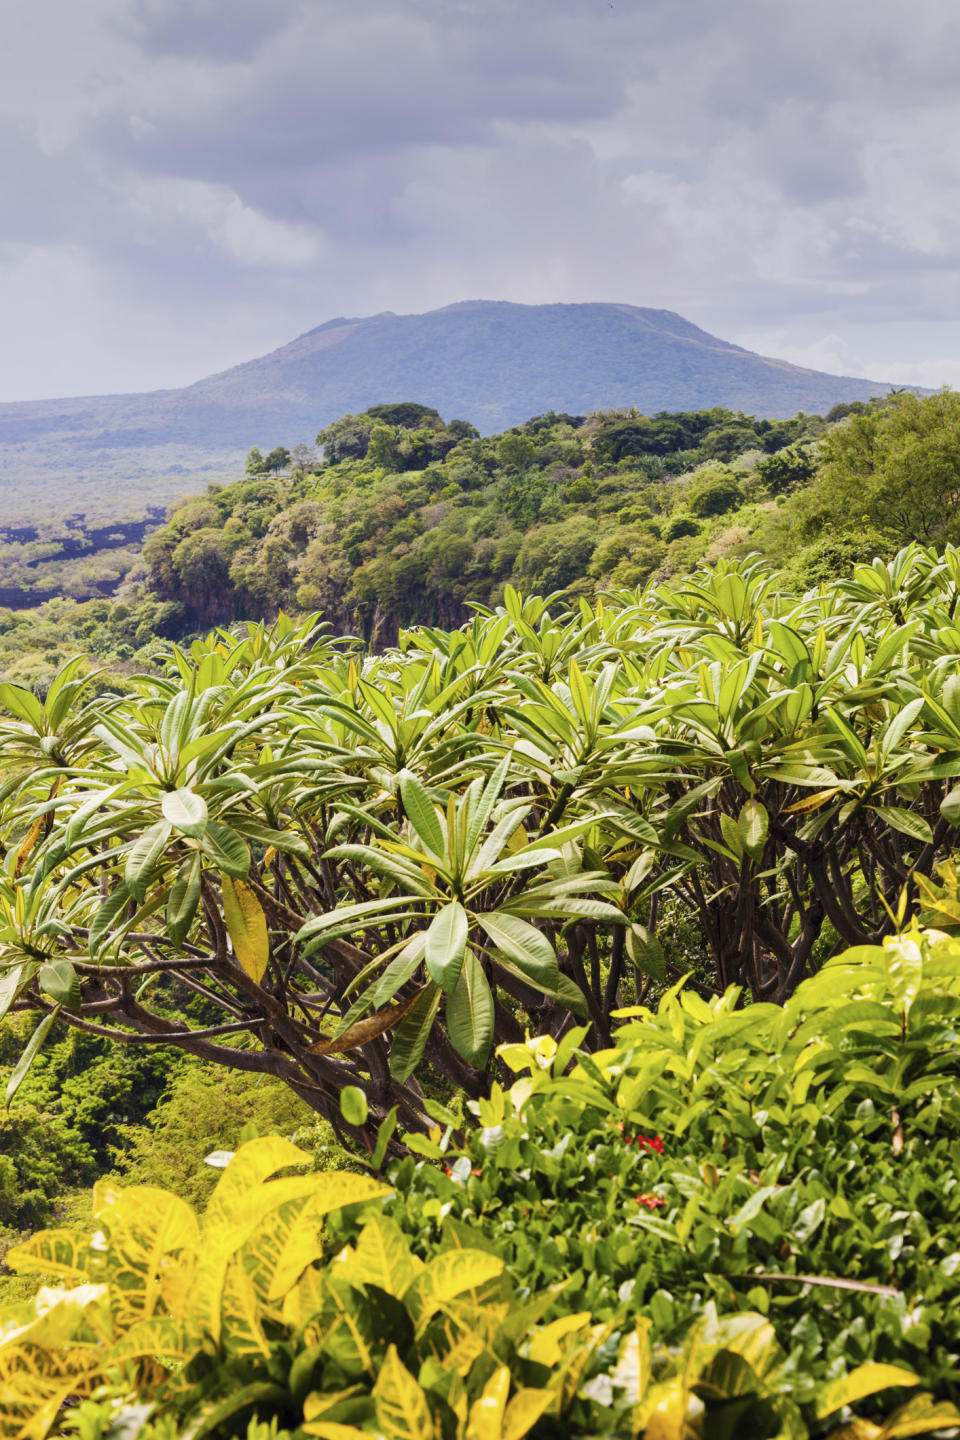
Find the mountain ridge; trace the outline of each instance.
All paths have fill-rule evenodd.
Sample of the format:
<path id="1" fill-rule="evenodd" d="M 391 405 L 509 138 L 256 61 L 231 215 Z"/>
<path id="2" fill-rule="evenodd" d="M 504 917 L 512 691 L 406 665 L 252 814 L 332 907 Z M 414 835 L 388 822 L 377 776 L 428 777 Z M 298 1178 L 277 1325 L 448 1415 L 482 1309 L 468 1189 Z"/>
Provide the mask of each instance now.
<path id="1" fill-rule="evenodd" d="M 644 413 L 723 407 L 769 418 L 786 418 L 798 412 L 822 413 L 838 402 L 867 399 L 890 388 L 885 382 L 827 374 L 755 354 L 701 329 L 674 311 L 608 302 L 521 305 L 506 301 L 466 300 L 423 313 L 333 317 L 272 351 L 183 386 L 149 392 L 0 403 L 0 500 L 7 515 L 39 513 L 38 481 L 45 487 L 50 508 L 94 509 L 112 514 L 171 499 L 192 486 L 233 476 L 251 445 L 311 443 L 319 430 L 336 418 L 389 400 L 412 399 L 435 407 L 447 418 L 464 418 L 488 435 L 547 411 L 578 413 L 633 406 Z"/>

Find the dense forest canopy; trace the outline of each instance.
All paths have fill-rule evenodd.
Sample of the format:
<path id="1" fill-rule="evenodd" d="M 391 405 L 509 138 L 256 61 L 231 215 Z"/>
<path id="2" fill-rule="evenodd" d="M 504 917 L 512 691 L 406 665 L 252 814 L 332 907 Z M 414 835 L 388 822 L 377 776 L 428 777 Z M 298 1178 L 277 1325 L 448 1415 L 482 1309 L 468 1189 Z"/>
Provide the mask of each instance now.
<path id="1" fill-rule="evenodd" d="M 0 671 L 29 683 L 47 684 L 59 660 L 82 648 L 114 663 L 150 664 L 155 641 L 201 633 L 208 625 L 321 609 L 336 629 L 384 645 L 411 623 L 460 624 L 477 604 L 499 603 L 507 583 L 529 594 L 562 591 L 568 600 L 687 573 L 699 563 L 756 553 L 787 566 L 797 587 L 815 584 L 876 555 L 888 558 L 908 542 L 944 544 L 960 539 L 955 505 L 940 503 L 956 483 L 957 395 L 947 391 L 923 398 L 906 393 L 875 402 L 837 405 L 825 418 L 799 415 L 788 421 L 759 420 L 723 409 L 646 416 L 630 411 L 542 415 L 499 435 L 483 438 L 464 420 L 445 421 L 430 406 L 401 401 L 340 418 L 317 436 L 317 447 L 265 445 L 250 451 L 245 477 L 176 503 L 135 561 L 122 549 L 71 563 L 117 587 L 117 566 L 127 570 L 113 597 L 74 604 L 67 595 L 32 611 L 0 611 Z M 56 578 L 56 557 L 42 563 L 44 584 Z"/>

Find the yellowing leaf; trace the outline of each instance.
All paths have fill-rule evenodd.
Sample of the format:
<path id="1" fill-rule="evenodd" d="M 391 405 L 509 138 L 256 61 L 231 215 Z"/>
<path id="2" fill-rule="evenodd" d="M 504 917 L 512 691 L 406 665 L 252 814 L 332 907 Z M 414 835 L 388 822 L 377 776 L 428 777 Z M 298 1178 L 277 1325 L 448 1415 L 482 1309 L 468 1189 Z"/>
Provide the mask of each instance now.
<path id="1" fill-rule="evenodd" d="M 522 1440 L 551 1405 L 554 1398 L 550 1391 L 522 1387 L 510 1401 L 506 1408 L 500 1440 Z"/>
<path id="2" fill-rule="evenodd" d="M 561 1358 L 563 1348 L 560 1343 L 564 1337 L 582 1329 L 590 1322 L 591 1317 L 590 1312 L 579 1312 L 560 1318 L 540 1329 L 528 1347 L 528 1357 L 536 1363 L 551 1366 L 557 1364 Z"/>
<path id="3" fill-rule="evenodd" d="M 819 809 L 840 792 L 840 786 L 830 788 L 816 792 L 785 808 L 783 814 L 800 814 Z"/>
<path id="4" fill-rule="evenodd" d="M 916 1373 L 888 1364 L 871 1362 L 857 1367 L 846 1375 L 826 1384 L 817 1397 L 815 1416 L 821 1420 L 844 1406 L 851 1405 L 880 1391 L 894 1387 L 915 1387 L 920 1383 Z"/>
<path id="5" fill-rule="evenodd" d="M 265 974 L 269 958 L 269 941 L 266 918 L 260 903 L 251 887 L 241 880 L 221 874 L 221 889 L 225 924 L 232 942 L 238 964 L 255 983 L 259 984 Z"/>
<path id="6" fill-rule="evenodd" d="M 487 1381 L 480 1396 L 471 1406 L 464 1440 L 502 1440 L 502 1424 L 510 1388 L 510 1372 L 508 1366 L 499 1366 Z"/>

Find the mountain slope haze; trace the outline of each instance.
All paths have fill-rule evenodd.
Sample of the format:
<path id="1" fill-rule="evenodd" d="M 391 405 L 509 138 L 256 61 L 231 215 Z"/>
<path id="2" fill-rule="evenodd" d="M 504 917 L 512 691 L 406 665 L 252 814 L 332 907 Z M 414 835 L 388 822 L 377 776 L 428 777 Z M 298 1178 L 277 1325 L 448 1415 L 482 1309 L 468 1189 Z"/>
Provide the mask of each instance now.
<path id="1" fill-rule="evenodd" d="M 632 405 L 644 413 L 722 406 L 769 418 L 824 412 L 838 402 L 869 398 L 890 388 L 881 382 L 825 374 L 754 354 L 711 335 L 673 312 L 615 304 L 520 305 L 506 302 L 468 301 L 418 315 L 385 314 L 331 320 L 272 353 L 178 389 L 148 393 L 0 404 L 0 498 L 6 516 L 77 512 L 119 515 L 170 499 L 209 480 L 232 476 L 251 445 L 311 443 L 319 429 L 340 416 L 382 402 L 409 398 L 436 407 L 444 416 L 467 419 L 484 433 L 493 433 L 550 409 L 574 413 Z"/>

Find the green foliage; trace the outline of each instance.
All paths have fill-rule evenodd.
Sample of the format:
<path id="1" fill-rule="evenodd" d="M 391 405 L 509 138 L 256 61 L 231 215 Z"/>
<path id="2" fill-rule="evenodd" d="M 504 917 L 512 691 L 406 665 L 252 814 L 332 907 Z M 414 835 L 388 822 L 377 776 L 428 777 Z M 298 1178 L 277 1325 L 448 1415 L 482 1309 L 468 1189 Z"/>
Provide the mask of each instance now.
<path id="1" fill-rule="evenodd" d="M 885 406 L 852 416 L 830 432 L 822 447 L 818 480 L 798 505 L 799 523 L 807 537 L 831 526 L 854 532 L 862 526 L 883 533 L 888 544 L 903 545 L 912 540 L 941 545 L 958 537 L 956 516 L 960 499 L 960 395 L 946 390 L 924 398 L 905 391 L 892 397 Z"/>
<path id="2" fill-rule="evenodd" d="M 347 415 L 320 433 L 326 461 L 317 474 L 289 466 L 289 479 L 254 497 L 248 479 L 178 509 L 145 549 L 146 579 L 130 587 L 143 600 L 178 607 L 179 632 L 238 617 L 273 616 L 281 606 L 322 606 L 331 622 L 381 642 L 411 620 L 452 625 L 463 619 L 468 602 L 495 602 L 507 581 L 546 591 L 580 586 L 570 593 L 590 593 L 587 578 L 610 573 L 599 556 L 628 500 L 643 517 L 642 559 L 617 574 L 615 583 L 639 584 L 659 565 L 666 574 L 705 553 L 719 519 L 743 504 L 750 462 L 736 459 L 743 451 L 774 451 L 799 437 L 820 432 L 823 422 L 800 417 L 794 422 L 755 421 L 722 409 L 648 418 L 614 412 L 585 417 L 548 414 L 484 441 L 463 421 L 443 422 L 435 410 L 407 403 L 375 406 L 361 416 Z M 256 481 L 273 469 L 260 455 L 249 474 Z M 693 469 L 692 488 L 672 482 Z M 660 539 L 687 543 L 671 553 Z M 722 436 L 739 436 L 732 450 Z"/>
<path id="3" fill-rule="evenodd" d="M 0 878 L 0 1008 L 38 1016 L 9 1086 L 21 1085 L 54 1017 L 102 1039 L 172 1047 L 215 1063 L 280 1079 L 337 1128 L 344 1084 L 362 1088 L 369 1104 L 363 1138 L 370 1149 L 395 1106 L 403 1128 L 427 1128 L 415 1074 L 422 1064 L 474 1099 L 485 1090 L 496 1044 L 589 1015 L 594 1047 L 608 1044 L 613 1011 L 677 974 L 670 914 L 692 929 L 708 986 L 746 985 L 754 999 L 783 1000 L 841 944 L 878 942 L 956 845 L 960 757 L 954 613 L 960 588 L 960 555 L 911 549 L 814 594 L 792 596 L 764 566 L 721 563 L 684 581 L 561 611 L 507 589 L 502 606 L 457 632 L 418 629 L 378 656 L 361 657 L 308 621 L 220 633 L 170 656 L 166 676 L 131 679 L 129 692 L 90 696 L 80 662 L 68 663 L 43 700 L 9 683 L 1 688 L 0 758 L 8 777 L 0 806 L 5 862 Z"/>
<path id="4" fill-rule="evenodd" d="M 956 1399 L 960 1330 L 954 1299 L 960 1240 L 956 1171 L 960 1152 L 960 944 L 939 934 L 911 932 L 882 947 L 853 949 L 831 961 L 784 1006 L 741 1006 L 735 989 L 707 1003 L 689 988 L 674 987 L 655 1010 L 629 1009 L 610 1049 L 590 1055 L 576 1050 L 584 1030 L 504 1046 L 499 1057 L 520 1078 L 471 1105 L 480 1128 L 462 1131 L 453 1123 L 415 1147 L 427 1160 L 405 1159 L 389 1173 L 396 1192 L 389 1210 L 424 1259 L 441 1252 L 460 1234 L 477 1233 L 505 1259 L 516 1282 L 534 1290 L 562 1281 L 561 1307 L 622 1325 L 648 1327 L 652 1341 L 677 1349 L 708 1304 L 731 1316 L 748 1308 L 763 1313 L 790 1362 L 780 1384 L 806 1412 L 826 1413 L 822 1390 L 851 1366 L 890 1365 L 914 1369 L 939 1400 Z M 350 1221 L 334 1227 L 344 1241 L 356 1233 Z"/>
<path id="5" fill-rule="evenodd" d="M 955 1433 L 960 1415 L 953 1407 L 960 1333 L 952 1295 L 960 1242 L 954 1169 L 960 1138 L 960 944 L 913 930 L 884 946 L 845 952 L 800 988 L 786 1007 L 740 1006 L 736 989 L 708 1003 L 678 984 L 654 1011 L 633 1008 L 607 1051 L 583 1053 L 584 1028 L 503 1047 L 500 1060 L 520 1078 L 471 1105 L 480 1127 L 463 1133 L 456 1117 L 434 1103 L 434 1134 L 414 1137 L 421 1155 L 394 1166 L 388 1185 L 353 1174 L 289 1175 L 310 1157 L 281 1139 L 254 1140 L 239 1148 L 201 1216 L 161 1189 L 95 1190 L 96 1237 L 65 1229 L 39 1234 L 7 1255 L 16 1272 L 54 1277 L 60 1285 L 0 1314 L 0 1373 L 6 1404 L 0 1434 L 42 1440 L 66 1400 L 73 1434 L 103 1440 L 108 1420 L 153 1440 L 180 1435 L 361 1437 L 500 1437 L 629 1434 L 653 1440 L 722 1440 L 731 1435 L 848 1437 Z M 433 824 L 411 791 L 410 808 L 425 831 Z"/>

